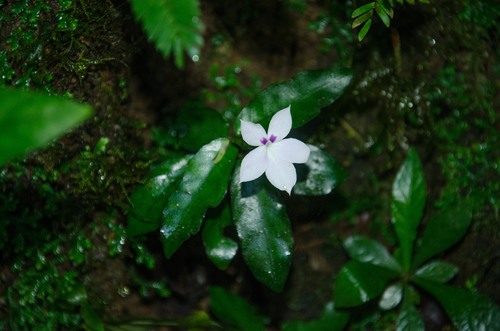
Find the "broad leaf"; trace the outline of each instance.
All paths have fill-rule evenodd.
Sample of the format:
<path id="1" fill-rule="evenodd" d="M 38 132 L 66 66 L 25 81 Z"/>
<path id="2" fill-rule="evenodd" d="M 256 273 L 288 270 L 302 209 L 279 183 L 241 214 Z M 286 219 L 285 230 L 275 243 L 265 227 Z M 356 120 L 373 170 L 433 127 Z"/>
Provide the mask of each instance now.
<path id="1" fill-rule="evenodd" d="M 231 194 L 233 217 L 241 244 L 242 253 L 245 261 L 256 278 L 265 285 L 278 292 L 282 290 L 286 281 L 291 263 L 292 257 L 293 238 L 289 220 L 286 214 L 285 208 L 276 189 L 267 184 L 267 180 L 263 177 L 250 182 L 239 183 L 239 168 L 237 168 L 232 180 Z"/>
<path id="2" fill-rule="evenodd" d="M 209 258 L 218 268 L 223 270 L 226 269 L 233 258 L 236 254 L 238 247 L 238 243 L 224 235 L 224 230 L 227 226 L 232 225 L 232 221 L 230 207 L 229 203 L 223 203 L 219 208 L 215 209 L 213 213 L 208 214 L 204 226 L 202 234 L 203 243 L 205 248 L 205 251 Z"/>
<path id="3" fill-rule="evenodd" d="M 82 122 L 92 114 L 92 107 L 61 97 L 7 88 L 0 88 L 0 166 L 12 159 L 23 156 L 33 150 L 44 146 Z"/>
<path id="4" fill-rule="evenodd" d="M 266 127 L 273 115 L 280 110 L 291 105 L 291 111 L 293 122 L 293 127 L 298 127 L 306 123 L 319 114 L 321 108 L 329 105 L 341 96 L 351 80 L 352 74 L 350 69 L 325 69 L 327 70 L 307 71 L 301 72 L 288 81 L 270 86 L 258 94 L 241 112 L 237 117 L 234 126 L 234 130 L 238 135 L 240 131 L 240 121 L 241 119 L 255 123 L 260 123 Z"/>
<path id="5" fill-rule="evenodd" d="M 351 236 L 344 241 L 344 247 L 347 251 L 352 259 L 356 260 L 363 263 L 367 263 L 386 268 L 395 272 L 400 272 L 401 268 L 398 263 L 390 254 L 385 247 L 378 242 L 377 241 L 360 236 Z"/>
<path id="6" fill-rule="evenodd" d="M 347 323 L 350 316 L 346 313 L 336 311 L 333 303 L 328 303 L 325 308 L 321 316 L 317 319 L 309 321 L 291 321 L 284 324 L 282 329 L 285 331 L 342 331 Z"/>
<path id="7" fill-rule="evenodd" d="M 380 300 L 379 303 L 379 307 L 383 310 L 389 310 L 395 308 L 401 301 L 403 297 L 403 284 L 399 282 L 397 283 L 392 285 L 386 288 L 382 295 Z"/>
<path id="8" fill-rule="evenodd" d="M 416 277 L 426 280 L 441 283 L 445 283 L 452 279 L 457 273 L 459 269 L 455 265 L 448 263 L 439 261 L 435 261 L 427 264 L 418 269 L 415 273 Z"/>
<path id="9" fill-rule="evenodd" d="M 81 306 L 80 310 L 80 314 L 85 324 L 85 326 L 87 330 L 96 331 L 104 331 L 105 329 L 104 324 L 100 317 L 97 314 L 92 308 L 88 302 L 84 302 Z"/>
<path id="10" fill-rule="evenodd" d="M 416 151 L 411 149 L 406 160 L 400 169 L 393 183 L 391 205 L 392 219 L 400 244 L 402 262 L 404 270 L 410 270 L 412 252 L 414 241 L 416 237 L 416 232 L 422 216 L 425 205 L 426 193 L 425 179 L 420 161 Z"/>
<path id="11" fill-rule="evenodd" d="M 340 271 L 336 279 L 334 296 L 337 307 L 352 307 L 360 305 L 373 299 L 382 293 L 391 277 L 391 273 L 386 270 L 386 269 L 353 260 L 347 263 Z"/>
<path id="12" fill-rule="evenodd" d="M 413 266 L 416 267 L 435 255 L 447 249 L 460 240 L 466 233 L 470 225 L 472 217 L 472 207 L 469 201 L 465 201 L 456 205 L 439 211 L 436 215 L 431 218 L 425 228 L 424 233 L 416 251 L 414 259 Z"/>
<path id="13" fill-rule="evenodd" d="M 265 331 L 264 318 L 258 314 L 257 309 L 240 297 L 220 287 L 212 287 L 210 290 L 210 306 L 213 313 L 224 325 L 224 330 L 253 331 Z"/>
<path id="14" fill-rule="evenodd" d="M 230 144 L 228 139 L 222 138 L 213 141 L 202 148 L 191 158 L 186 167 L 184 175 L 176 190 L 170 197 L 166 206 L 163 211 L 161 231 L 161 238 L 165 255 L 169 259 L 180 245 L 193 234 L 198 232 L 206 211 L 208 207 L 216 207 L 222 200 L 225 195 L 237 153 L 236 148 Z"/>
<path id="15" fill-rule="evenodd" d="M 149 179 L 141 186 L 136 189 L 131 196 L 131 208 L 128 215 L 127 235 L 134 236 L 147 233 L 155 230 L 160 227 L 161 223 L 162 212 L 166 204 L 168 199 L 174 190 L 177 182 L 184 172 L 186 166 L 189 159 L 187 156 L 173 156 L 152 170 Z"/>
<path id="16" fill-rule="evenodd" d="M 422 320 L 416 307 L 413 303 L 409 295 L 408 296 L 406 290 L 403 302 L 397 321 L 397 331 L 425 331 L 425 326 L 423 320 Z"/>
<path id="17" fill-rule="evenodd" d="M 337 187 L 341 181 L 345 179 L 345 173 L 341 168 L 333 159 L 330 155 L 324 152 L 316 146 L 308 145 L 311 152 L 307 164 L 296 164 L 298 182 L 293 189 L 293 193 L 300 195 L 325 195 L 331 193 L 333 189 Z"/>
<path id="18" fill-rule="evenodd" d="M 203 146 L 216 138 L 223 137 L 228 135 L 228 129 L 222 117 L 219 113 L 212 109 L 201 106 L 195 103 L 190 103 L 181 108 L 177 117 L 168 121 L 168 128 L 165 134 L 167 136 L 164 142 L 177 148 L 181 148 L 191 152 L 195 152 Z"/>
<path id="19" fill-rule="evenodd" d="M 131 4 L 134 15 L 136 19 L 141 21 L 148 37 L 162 54 L 167 57 L 173 53 L 175 57 L 175 63 L 178 68 L 182 68 L 184 64 L 183 52 L 187 52 L 190 57 L 198 56 L 203 42 L 201 31 L 203 26 L 199 19 L 200 13 L 199 4 L 199 0 L 131 0 Z"/>
<path id="20" fill-rule="evenodd" d="M 422 280 L 415 280 L 415 283 L 434 296 L 442 306 L 452 321 L 455 327 L 459 330 L 477 331 L 488 330 L 500 330 L 500 307 L 494 304 L 482 294 L 451 286 Z"/>

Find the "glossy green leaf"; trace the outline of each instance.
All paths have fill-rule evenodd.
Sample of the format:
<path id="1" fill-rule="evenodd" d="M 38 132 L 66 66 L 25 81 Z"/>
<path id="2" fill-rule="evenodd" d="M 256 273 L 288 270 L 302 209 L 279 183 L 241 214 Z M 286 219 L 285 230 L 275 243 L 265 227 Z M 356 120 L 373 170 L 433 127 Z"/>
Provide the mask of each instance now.
<path id="1" fill-rule="evenodd" d="M 452 321 L 455 327 L 459 330 L 477 331 L 484 330 L 500 330 L 500 307 L 491 302 L 488 298 L 479 293 L 447 285 L 418 279 L 415 283 L 434 296 L 442 306 Z"/>
<path id="2" fill-rule="evenodd" d="M 209 291 L 210 293 L 210 306 L 213 313 L 224 325 L 224 330 L 245 331 L 265 331 L 266 329 L 264 324 L 265 320 L 257 311 L 257 309 L 240 297 L 220 287 L 211 287 Z"/>
<path id="3" fill-rule="evenodd" d="M 375 8 L 378 15 L 386 27 L 389 27 L 391 22 L 391 18 L 390 18 L 386 8 L 382 5 L 376 5 Z"/>
<path id="4" fill-rule="evenodd" d="M 189 156 L 172 156 L 166 161 L 154 168 L 151 172 L 148 180 L 134 191 L 130 198 L 131 208 L 128 215 L 127 233 L 130 237 L 151 232 L 159 228 L 161 224 L 162 212 L 166 204 L 168 199 L 176 187 L 177 182 L 182 175 L 189 160 Z"/>
<path id="5" fill-rule="evenodd" d="M 422 238 L 419 242 L 414 259 L 413 266 L 416 267 L 437 254 L 447 249 L 459 241 L 466 233 L 470 225 L 472 218 L 472 207 L 469 201 L 463 201 L 460 204 L 441 210 L 429 220 L 424 230 Z"/>
<path id="6" fill-rule="evenodd" d="M 434 261 L 425 265 L 420 268 L 415 272 L 415 276 L 425 280 L 432 281 L 440 283 L 445 283 L 452 279 L 459 271 L 458 267 L 450 263 L 439 261 Z"/>
<path id="7" fill-rule="evenodd" d="M 353 21 L 352 25 L 352 29 L 354 29 L 361 25 L 362 24 L 372 18 L 373 13 L 374 12 L 370 11 L 358 17 Z"/>
<path id="8" fill-rule="evenodd" d="M 303 164 L 296 164 L 298 182 L 293 189 L 293 193 L 299 195 L 309 195 L 307 196 L 324 195 L 329 194 L 335 188 L 345 179 L 346 175 L 338 163 L 335 162 L 331 156 L 317 147 L 312 145 L 308 145 L 311 152 L 307 163 Z"/>
<path id="9" fill-rule="evenodd" d="M 352 71 L 349 69 L 325 69 L 327 70 L 304 71 L 299 73 L 288 81 L 270 86 L 258 94 L 240 113 L 237 117 L 234 126 L 234 130 L 238 135 L 240 131 L 240 120 L 242 119 L 255 123 L 259 123 L 266 127 L 273 115 L 280 110 L 291 105 L 291 111 L 294 128 L 301 126 L 317 116 L 322 108 L 331 104 L 341 96 L 352 79 Z"/>
<path id="10" fill-rule="evenodd" d="M 395 308 L 401 301 L 403 297 L 403 287 L 402 283 L 397 283 L 387 287 L 383 293 L 379 301 L 379 307 L 383 310 L 389 310 Z"/>
<path id="11" fill-rule="evenodd" d="M 141 21 L 149 39 L 154 43 L 156 47 L 163 55 L 167 57 L 174 53 L 176 66 L 181 69 L 184 64 L 184 56 L 183 52 L 187 52 L 190 57 L 199 56 L 201 47 L 203 43 L 201 32 L 203 26 L 199 18 L 200 16 L 199 0 L 131 0 L 132 11 L 136 19 Z"/>
<path id="12" fill-rule="evenodd" d="M 375 7 L 375 2 L 371 2 L 367 4 L 360 7 L 353 11 L 351 18 L 354 18 L 366 13 L 367 12 L 372 11 Z"/>
<path id="13" fill-rule="evenodd" d="M 198 232 L 207 208 L 217 206 L 222 200 L 226 192 L 232 170 L 234 166 L 237 150 L 227 139 L 223 138 L 212 141 L 200 149 L 189 161 L 186 167 L 184 175 L 175 191 L 170 197 L 162 215 L 161 238 L 165 255 L 169 259 L 180 245 L 192 235 Z"/>
<path id="14" fill-rule="evenodd" d="M 377 241 L 360 236 L 351 236 L 344 241 L 344 247 L 347 251 L 352 259 L 356 260 L 363 263 L 367 263 L 381 267 L 383 267 L 396 272 L 400 272 L 401 268 L 398 263 L 390 254 L 385 247 L 378 242 Z"/>
<path id="15" fill-rule="evenodd" d="M 179 114 L 170 126 L 171 140 L 175 143 L 175 147 L 179 147 L 191 152 L 195 152 L 203 146 L 211 141 L 220 137 L 228 136 L 228 129 L 222 117 L 219 113 L 212 109 L 204 107 L 195 104 L 191 104 L 180 109 Z"/>
<path id="16" fill-rule="evenodd" d="M 202 237 L 206 253 L 209 258 L 220 270 L 225 270 L 236 254 L 238 249 L 238 243 L 224 235 L 224 230 L 227 226 L 232 225 L 232 217 L 229 203 L 224 203 L 212 213 L 208 214 L 203 228 Z"/>
<path id="17" fill-rule="evenodd" d="M 369 30 L 372 24 L 372 19 L 368 19 L 361 29 L 358 34 L 358 41 L 362 41 L 365 37 Z"/>
<path id="18" fill-rule="evenodd" d="M 399 240 L 401 252 L 402 264 L 405 271 L 410 269 L 413 246 L 417 231 L 423 212 L 425 206 L 426 192 L 425 180 L 421 163 L 416 150 L 410 150 L 407 158 L 397 174 L 393 184 L 391 204 L 392 220 Z"/>
<path id="19" fill-rule="evenodd" d="M 360 305 L 373 299 L 382 293 L 392 276 L 386 269 L 375 266 L 371 264 L 362 263 L 352 260 L 342 267 L 336 278 L 334 298 L 337 307 L 352 307 Z"/>
<path id="20" fill-rule="evenodd" d="M 318 319 L 307 321 L 294 321 L 286 322 L 283 326 L 283 331 L 342 331 L 347 323 L 350 316 L 347 313 L 336 311 L 333 303 L 329 302 L 326 306 L 322 314 Z"/>
<path id="21" fill-rule="evenodd" d="M 83 303 L 80 309 L 80 313 L 85 324 L 86 329 L 92 331 L 103 331 L 105 330 L 103 321 L 101 319 L 87 302 Z"/>
<path id="22" fill-rule="evenodd" d="M 241 244 L 241 248 L 244 259 L 255 277 L 261 282 L 273 290 L 278 292 L 282 290 L 288 275 L 292 259 L 293 238 L 289 220 L 279 192 L 275 188 L 270 186 L 265 177 L 249 182 L 239 183 L 239 168 L 237 168 L 233 177 L 231 187 L 231 194 L 233 217 Z"/>
<path id="23" fill-rule="evenodd" d="M 403 303 L 397 320 L 397 331 L 425 331 L 425 326 L 423 321 L 419 314 L 418 310 L 407 293 L 405 292 Z"/>
<path id="24" fill-rule="evenodd" d="M 82 122 L 92 114 L 92 107 L 62 97 L 7 88 L 0 88 L 0 166 L 16 157 L 20 157 L 37 148 L 41 148 Z"/>

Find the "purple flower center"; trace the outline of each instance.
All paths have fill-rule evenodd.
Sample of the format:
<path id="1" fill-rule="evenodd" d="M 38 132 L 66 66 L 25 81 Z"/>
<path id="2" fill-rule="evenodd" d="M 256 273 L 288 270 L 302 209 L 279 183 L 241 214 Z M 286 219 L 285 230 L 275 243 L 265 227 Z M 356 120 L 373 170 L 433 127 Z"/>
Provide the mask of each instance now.
<path id="1" fill-rule="evenodd" d="M 271 134 L 271 135 L 268 139 L 264 137 L 260 139 L 260 142 L 264 145 L 265 145 L 269 142 L 274 143 L 276 141 L 277 137 L 275 135 Z"/>

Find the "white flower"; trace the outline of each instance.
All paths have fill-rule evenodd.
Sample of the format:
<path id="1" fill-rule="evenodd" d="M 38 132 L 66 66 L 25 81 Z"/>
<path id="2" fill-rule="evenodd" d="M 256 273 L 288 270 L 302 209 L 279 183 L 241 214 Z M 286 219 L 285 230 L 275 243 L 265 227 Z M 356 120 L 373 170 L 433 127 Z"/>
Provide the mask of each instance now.
<path id="1" fill-rule="evenodd" d="M 241 132 L 243 140 L 250 145 L 257 147 L 246 155 L 242 161 L 240 172 L 240 183 L 254 180 L 261 176 L 264 172 L 271 184 L 280 190 L 284 190 L 290 194 L 293 187 L 296 183 L 297 178 L 295 168 L 293 163 L 306 163 L 309 157 L 310 151 L 308 146 L 299 140 L 292 138 L 284 139 L 288 134 L 292 127 L 292 119 L 290 109 L 290 105 L 275 114 L 271 119 L 267 134 L 261 125 L 241 120 Z"/>

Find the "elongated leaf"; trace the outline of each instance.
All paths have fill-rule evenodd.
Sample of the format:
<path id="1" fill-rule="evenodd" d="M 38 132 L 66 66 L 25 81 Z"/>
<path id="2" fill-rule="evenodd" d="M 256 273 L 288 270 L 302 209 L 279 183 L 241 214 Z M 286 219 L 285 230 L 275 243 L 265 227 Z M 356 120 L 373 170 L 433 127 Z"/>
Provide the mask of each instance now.
<path id="1" fill-rule="evenodd" d="M 237 153 L 236 148 L 230 144 L 228 139 L 222 138 L 213 141 L 205 146 L 191 158 L 186 167 L 184 175 L 177 189 L 170 197 L 166 206 L 163 211 L 162 225 L 160 231 L 164 252 L 167 258 L 171 257 L 181 244 L 193 234 L 198 232 L 207 207 L 216 207 L 222 200 L 225 195 Z"/>
<path id="2" fill-rule="evenodd" d="M 354 307 L 370 301 L 382 293 L 392 276 L 387 270 L 370 264 L 363 263 L 353 260 L 347 263 L 340 271 L 336 279 L 334 296 L 337 307 Z"/>
<path id="3" fill-rule="evenodd" d="M 375 8 L 378 15 L 386 27 L 389 27 L 391 22 L 391 17 L 390 19 L 389 14 L 384 6 L 377 5 Z"/>
<path id="4" fill-rule="evenodd" d="M 410 296 L 408 295 L 406 290 L 403 302 L 397 321 L 397 331 L 425 331 L 425 326 L 423 321 L 421 318 L 417 309 L 411 300 Z"/>
<path id="5" fill-rule="evenodd" d="M 363 263 L 368 263 L 377 266 L 386 268 L 397 273 L 401 271 L 401 268 L 398 263 L 390 254 L 385 247 L 378 242 L 377 241 L 360 236 L 351 236 L 344 241 L 344 247 L 347 251 L 352 259 L 356 260 Z"/>
<path id="6" fill-rule="evenodd" d="M 300 195 L 308 195 L 312 196 L 329 194 L 335 188 L 345 179 L 346 175 L 338 163 L 336 163 L 331 156 L 317 147 L 312 145 L 308 145 L 311 152 L 307 163 L 296 165 L 298 181 L 293 190 L 294 193 Z"/>
<path id="7" fill-rule="evenodd" d="M 199 55 L 203 40 L 201 34 L 203 26 L 199 18 L 200 14 L 199 4 L 198 0 L 131 0 L 131 4 L 134 15 L 136 19 L 141 21 L 148 37 L 162 54 L 167 57 L 173 53 L 175 57 L 175 62 L 178 68 L 182 68 L 184 64 L 183 51 L 187 52 L 191 57 Z"/>
<path id="8" fill-rule="evenodd" d="M 369 11 L 373 10 L 375 6 L 375 2 L 371 2 L 367 4 L 360 7 L 353 11 L 351 18 L 354 18 L 359 16 Z"/>
<path id="9" fill-rule="evenodd" d="M 78 103 L 67 98 L 7 88 L 0 88 L 0 166 L 6 162 L 17 157 L 21 157 L 34 149 L 42 147 L 82 122 L 91 115 L 92 110 L 90 106 Z"/>
<path id="10" fill-rule="evenodd" d="M 246 263 L 256 278 L 271 289 L 278 292 L 283 289 L 290 268 L 292 257 L 293 238 L 289 221 L 283 204 L 277 190 L 269 185 L 264 177 L 250 182 L 239 183 L 239 168 L 237 168 L 232 180 L 231 193 L 233 217 L 241 244 L 242 253 Z"/>
<path id="11" fill-rule="evenodd" d="M 364 39 L 370 28 L 372 23 L 372 19 L 370 19 L 366 21 L 366 22 L 363 26 L 361 30 L 359 31 L 358 36 L 358 41 L 362 41 Z"/>
<path id="12" fill-rule="evenodd" d="M 134 236 L 144 234 L 155 230 L 159 228 L 161 224 L 162 212 L 166 204 L 168 199 L 174 190 L 177 182 L 184 172 L 186 166 L 189 159 L 187 156 L 174 156 L 167 160 L 151 171 L 150 177 L 144 184 L 135 190 L 130 199 L 131 203 L 131 209 L 128 216 L 127 233 L 130 236 Z"/>
<path id="13" fill-rule="evenodd" d="M 379 307 L 383 310 L 389 310 L 395 308 L 401 301 L 403 297 L 403 284 L 399 282 L 397 283 L 392 285 L 386 288 L 382 295 L 382 296 L 379 302 Z"/>
<path id="14" fill-rule="evenodd" d="M 471 203 L 467 201 L 463 202 L 454 206 L 441 210 L 431 218 L 425 228 L 424 233 L 416 251 L 414 259 L 413 266 L 416 267 L 437 254 L 447 249 L 459 241 L 466 233 L 470 225 L 472 217 L 472 207 Z"/>
<path id="15" fill-rule="evenodd" d="M 342 331 L 347 323 L 350 316 L 347 313 L 336 311 L 333 303 L 328 303 L 325 308 L 321 316 L 317 319 L 309 321 L 295 321 L 287 322 L 284 324 L 282 329 L 285 331 Z"/>
<path id="16" fill-rule="evenodd" d="M 240 131 L 240 121 L 241 119 L 267 126 L 272 116 L 278 111 L 291 105 L 291 110 L 293 122 L 293 127 L 298 127 L 306 123 L 319 114 L 321 108 L 331 104 L 341 96 L 351 80 L 353 72 L 349 69 L 325 69 L 327 70 L 307 71 L 301 72 L 288 81 L 283 83 L 272 85 L 261 92 L 243 109 L 237 117 L 234 126 L 234 130 L 238 135 Z"/>
<path id="17" fill-rule="evenodd" d="M 404 270 L 410 270 L 413 245 L 416 237 L 417 228 L 420 222 L 423 212 L 425 206 L 426 192 L 425 180 L 421 164 L 417 152 L 411 149 L 406 160 L 400 169 L 393 184 L 391 204 L 392 220 L 399 240 L 401 252 L 402 262 Z"/>
<path id="18" fill-rule="evenodd" d="M 226 227 L 232 224 L 232 221 L 229 203 L 225 203 L 214 211 L 215 213 L 207 215 L 202 234 L 203 243 L 204 243 L 205 250 L 209 258 L 218 268 L 223 270 L 226 269 L 233 258 L 236 254 L 238 247 L 238 243 L 231 239 L 225 236 L 223 232 Z"/>
<path id="19" fill-rule="evenodd" d="M 210 290 L 210 297 L 211 309 L 214 314 L 224 325 L 224 330 L 253 331 L 265 331 L 264 318 L 258 314 L 256 307 L 253 306 L 240 297 L 220 287 L 212 287 Z"/>
<path id="20" fill-rule="evenodd" d="M 457 273 L 459 269 L 454 265 L 450 263 L 439 261 L 435 261 L 427 264 L 418 269 L 415 273 L 416 277 L 426 280 L 441 283 L 445 283 L 452 279 Z"/>
<path id="21" fill-rule="evenodd" d="M 459 330 L 477 331 L 488 330 L 500 330 L 500 307 L 494 304 L 482 294 L 451 286 L 418 279 L 415 283 L 434 296 L 442 306 L 452 321 L 455 327 Z"/>
<path id="22" fill-rule="evenodd" d="M 370 11 L 358 17 L 353 21 L 352 25 L 352 29 L 354 29 L 362 24 L 368 20 L 372 18 L 373 13 L 374 12 Z"/>

